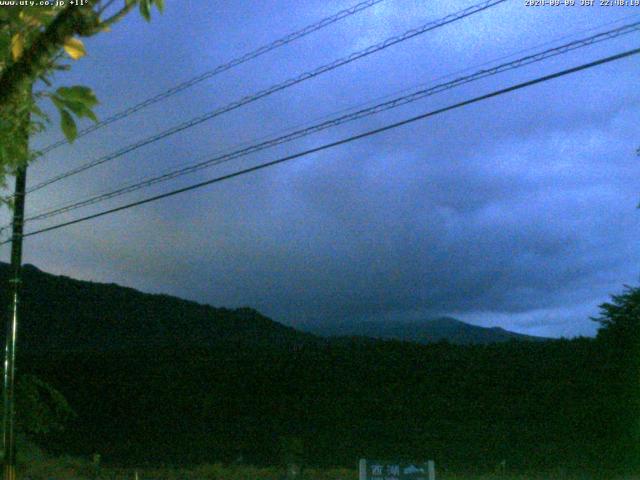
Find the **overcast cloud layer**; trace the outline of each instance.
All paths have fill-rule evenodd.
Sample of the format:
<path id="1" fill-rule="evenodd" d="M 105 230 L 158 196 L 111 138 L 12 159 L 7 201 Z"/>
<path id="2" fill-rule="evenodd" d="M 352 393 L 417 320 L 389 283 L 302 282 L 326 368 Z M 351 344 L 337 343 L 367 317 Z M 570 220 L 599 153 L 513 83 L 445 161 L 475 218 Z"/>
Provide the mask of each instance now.
<path id="1" fill-rule="evenodd" d="M 24 260 L 52 273 L 177 295 L 218 306 L 252 306 L 275 319 L 290 324 L 381 319 L 417 319 L 447 314 L 484 326 L 499 326 L 523 333 L 554 336 L 593 335 L 598 305 L 638 280 L 638 160 L 634 151 L 640 144 L 640 95 L 637 56 L 437 116 L 405 127 L 183 195 L 27 239 Z M 640 9 L 632 7 L 525 7 L 524 0 L 514 0 L 378 53 L 33 194 L 27 203 L 31 212 L 118 186 L 323 117 L 442 77 L 541 44 L 554 45 L 640 19 Z M 59 85 L 84 84 L 94 87 L 102 103 L 98 111 L 101 118 L 356 2 L 352 1 L 182 1 L 167 2 L 166 13 L 147 24 L 134 14 L 108 33 L 86 42 L 90 56 L 74 64 L 72 72 L 58 77 Z M 206 82 L 48 155 L 29 170 L 30 185 L 173 125 L 399 33 L 473 4 L 467 1 L 449 2 L 385 0 L 380 5 Z M 639 46 L 639 33 L 443 93 L 400 109 L 331 130 L 262 153 L 30 227 L 40 227 L 275 158 L 559 70 Z M 34 141 L 38 147 L 60 138 L 56 127 Z"/>

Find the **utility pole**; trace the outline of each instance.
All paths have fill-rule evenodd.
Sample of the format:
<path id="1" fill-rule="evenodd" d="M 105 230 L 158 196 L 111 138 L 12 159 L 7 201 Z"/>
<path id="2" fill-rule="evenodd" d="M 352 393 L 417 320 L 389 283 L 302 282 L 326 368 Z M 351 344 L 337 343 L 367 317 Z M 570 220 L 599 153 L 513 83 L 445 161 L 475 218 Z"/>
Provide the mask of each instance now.
<path id="1" fill-rule="evenodd" d="M 10 276 L 8 289 L 11 295 L 6 324 L 5 355 L 3 369 L 3 420 L 4 480 L 16 480 L 15 395 L 15 373 L 17 329 L 20 312 L 21 278 L 23 234 L 26 188 L 26 182 L 27 164 L 29 159 L 30 107 L 33 101 L 32 96 L 32 84 L 28 84 L 13 100 L 20 113 L 20 139 L 16 139 L 23 143 L 17 151 L 21 158 L 17 158 L 15 170 L 15 185 L 13 205 Z"/>
<path id="2" fill-rule="evenodd" d="M 15 367 L 17 330 L 20 302 L 22 251 L 26 179 L 26 165 L 17 168 L 15 183 L 14 209 L 12 227 L 10 289 L 11 295 L 7 323 L 3 384 L 3 437 L 4 459 L 4 480 L 16 480 L 15 413 Z"/>

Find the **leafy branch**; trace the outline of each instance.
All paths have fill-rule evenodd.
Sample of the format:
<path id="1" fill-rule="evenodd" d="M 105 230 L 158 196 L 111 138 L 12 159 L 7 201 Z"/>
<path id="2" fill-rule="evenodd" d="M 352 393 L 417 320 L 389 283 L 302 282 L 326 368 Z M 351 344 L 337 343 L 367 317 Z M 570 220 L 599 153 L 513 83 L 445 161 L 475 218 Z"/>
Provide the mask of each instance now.
<path id="1" fill-rule="evenodd" d="M 0 184 L 15 167 L 32 159 L 25 139 L 49 125 L 49 118 L 37 104 L 43 98 L 49 98 L 60 114 L 60 126 L 67 140 L 71 142 L 77 137 L 76 119 L 86 118 L 97 121 L 93 108 L 99 103 L 91 88 L 79 85 L 58 88 L 54 91 L 33 91 L 33 85 L 39 81 L 51 88 L 51 77 L 57 72 L 68 70 L 70 65 L 64 63 L 65 55 L 72 60 L 78 60 L 87 54 L 82 38 L 109 31 L 111 26 L 120 21 L 137 6 L 142 16 L 149 22 L 154 5 L 161 12 L 164 8 L 164 0 L 121 0 L 122 4 L 117 8 L 112 8 L 116 1 L 89 0 L 84 6 L 68 5 L 64 7 L 31 7 L 23 6 L 0 10 Z M 25 118 L 29 119 L 27 127 Z"/>

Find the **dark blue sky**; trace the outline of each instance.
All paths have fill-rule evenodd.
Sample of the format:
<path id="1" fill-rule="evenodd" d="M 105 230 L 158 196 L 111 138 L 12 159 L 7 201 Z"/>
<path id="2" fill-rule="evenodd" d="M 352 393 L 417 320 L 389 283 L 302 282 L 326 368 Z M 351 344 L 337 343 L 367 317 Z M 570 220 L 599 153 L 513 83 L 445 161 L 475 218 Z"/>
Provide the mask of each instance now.
<path id="1" fill-rule="evenodd" d="M 275 319 L 290 324 L 381 319 L 415 319 L 448 314 L 479 325 L 498 326 L 529 334 L 567 336 L 595 333 L 596 306 L 638 279 L 638 160 L 634 152 L 640 144 L 640 97 L 637 56 L 434 117 L 393 131 L 186 194 L 27 239 L 24 260 L 50 272 L 172 294 L 219 306 L 252 306 Z M 183 165 L 358 105 L 424 85 L 451 74 L 542 44 L 542 49 L 640 19 L 640 7 L 525 7 L 524 0 L 511 1 L 385 50 L 32 194 L 27 203 L 30 213 Z M 83 84 L 93 87 L 101 101 L 100 119 L 356 2 L 352 0 L 240 1 L 167 1 L 166 12 L 148 24 L 135 13 L 106 34 L 86 41 L 88 56 L 73 64 L 73 71 L 57 78 L 58 85 Z M 30 185 L 217 107 L 474 3 L 386 0 L 379 5 L 199 85 L 47 155 L 29 170 Z M 29 226 L 36 228 L 259 163 L 535 77 L 639 46 L 638 33 L 462 87 L 384 114 L 350 124 L 102 204 Z M 61 137 L 57 125 L 33 143 L 42 146 Z"/>

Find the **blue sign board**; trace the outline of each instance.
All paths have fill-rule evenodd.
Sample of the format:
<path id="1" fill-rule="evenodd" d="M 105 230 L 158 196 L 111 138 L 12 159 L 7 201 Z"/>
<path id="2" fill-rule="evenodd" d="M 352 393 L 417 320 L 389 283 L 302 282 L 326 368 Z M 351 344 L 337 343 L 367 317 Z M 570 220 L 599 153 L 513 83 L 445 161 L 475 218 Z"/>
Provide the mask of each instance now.
<path id="1" fill-rule="evenodd" d="M 359 480 L 435 480 L 435 467 L 433 461 L 423 462 L 404 462 L 384 461 L 361 459 L 359 467 Z"/>

